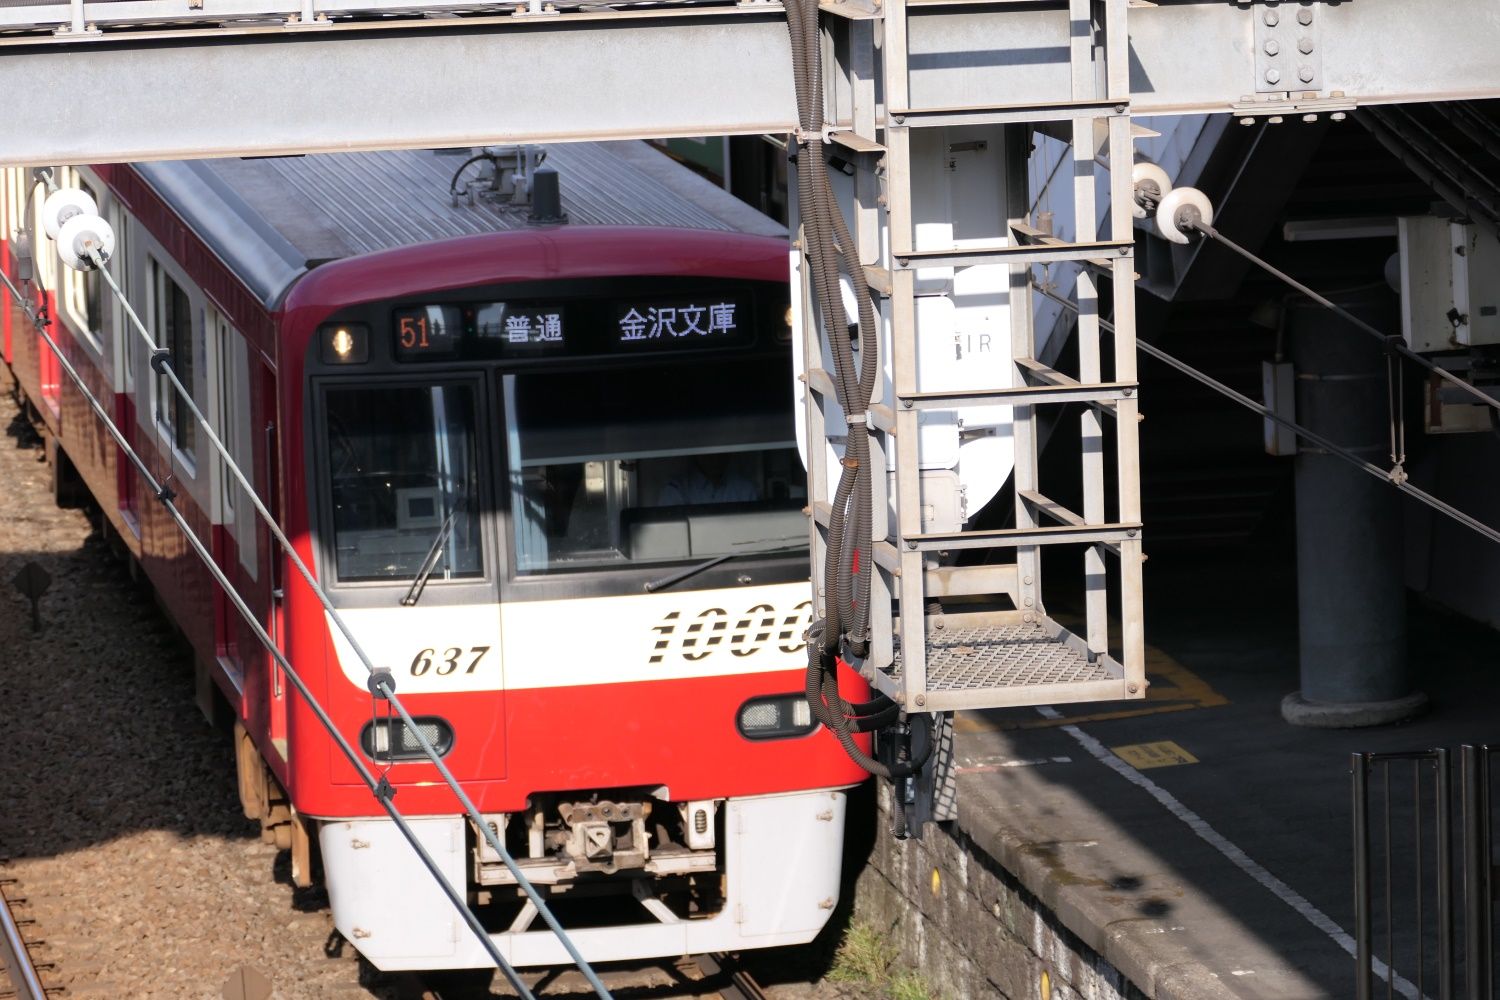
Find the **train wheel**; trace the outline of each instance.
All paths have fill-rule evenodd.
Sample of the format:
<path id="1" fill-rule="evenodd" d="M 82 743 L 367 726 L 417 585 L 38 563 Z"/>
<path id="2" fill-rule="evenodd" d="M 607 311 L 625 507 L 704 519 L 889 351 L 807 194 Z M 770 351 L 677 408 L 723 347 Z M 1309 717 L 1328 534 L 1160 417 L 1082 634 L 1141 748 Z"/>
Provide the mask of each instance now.
<path id="1" fill-rule="evenodd" d="M 88 497 L 88 492 L 76 468 L 58 443 L 56 438 L 49 433 L 45 435 L 45 452 L 50 474 L 50 484 L 54 502 L 59 508 L 70 509 L 83 506 Z"/>
<path id="2" fill-rule="evenodd" d="M 289 827 L 291 835 L 290 847 L 293 884 L 300 888 L 307 888 L 315 883 L 313 847 L 314 843 L 312 822 L 300 816 L 294 810 Z"/>
<path id="3" fill-rule="evenodd" d="M 243 813 L 247 819 L 260 820 L 267 814 L 270 799 L 268 785 L 269 771 L 253 741 L 241 723 L 236 722 L 234 726 L 234 738 L 239 792 Z"/>

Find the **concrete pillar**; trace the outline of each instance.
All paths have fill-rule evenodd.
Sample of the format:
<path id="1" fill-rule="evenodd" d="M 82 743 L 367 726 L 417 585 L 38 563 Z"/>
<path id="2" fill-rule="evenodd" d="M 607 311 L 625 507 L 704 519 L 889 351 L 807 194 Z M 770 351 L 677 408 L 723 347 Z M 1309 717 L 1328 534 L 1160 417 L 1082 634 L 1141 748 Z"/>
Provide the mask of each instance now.
<path id="1" fill-rule="evenodd" d="M 1408 671 L 1402 529 L 1398 491 L 1340 459 L 1301 440 L 1295 466 L 1300 689 L 1283 699 L 1282 714 L 1289 723 L 1321 727 L 1353 727 L 1388 723 L 1413 715 L 1426 705 L 1426 696 L 1413 690 Z M 1288 301 L 1285 326 L 1296 374 L 1296 418 L 1299 423 L 1384 469 L 1390 464 L 1386 363 L 1383 345 L 1331 311 L 1301 298 Z M 1329 297 L 1378 329 L 1399 331 L 1395 296 L 1382 284 Z"/>

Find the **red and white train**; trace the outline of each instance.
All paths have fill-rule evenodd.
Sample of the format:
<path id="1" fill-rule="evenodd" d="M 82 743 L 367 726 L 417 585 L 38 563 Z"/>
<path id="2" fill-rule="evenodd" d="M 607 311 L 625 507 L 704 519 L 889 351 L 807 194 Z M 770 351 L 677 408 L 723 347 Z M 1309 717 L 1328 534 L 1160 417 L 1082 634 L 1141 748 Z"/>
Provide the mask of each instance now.
<path id="1" fill-rule="evenodd" d="M 580 144 L 547 149 L 567 197 L 568 220 L 536 220 L 522 197 L 535 177 L 536 150 L 493 151 L 477 163 L 430 151 L 58 168 L 60 184 L 88 188 L 118 237 L 110 270 L 366 651 L 394 673 L 399 694 L 591 961 L 677 955 L 807 942 L 824 926 L 838 893 L 846 790 L 864 777 L 829 733 L 817 729 L 802 695 L 809 602 L 805 477 L 794 437 L 787 238 L 774 224 L 643 144 Z M 0 302 L 4 356 L 44 428 L 60 480 L 80 479 L 192 644 L 203 707 L 224 699 L 236 718 L 241 801 L 268 837 L 291 849 L 299 882 L 323 872 L 337 928 L 379 969 L 481 968 L 491 962 L 312 714 L 226 600 L 7 294 Z M 30 170 L 4 169 L 0 201 L 0 268 L 19 275 L 18 236 L 29 233 L 34 276 L 21 287 L 50 318 L 59 343 L 159 478 L 168 477 L 187 519 L 347 738 L 390 775 L 399 808 L 516 966 L 563 964 L 567 957 L 402 728 L 373 717 L 365 670 L 170 391 L 99 276 L 63 268 L 37 221 L 45 192 Z"/>

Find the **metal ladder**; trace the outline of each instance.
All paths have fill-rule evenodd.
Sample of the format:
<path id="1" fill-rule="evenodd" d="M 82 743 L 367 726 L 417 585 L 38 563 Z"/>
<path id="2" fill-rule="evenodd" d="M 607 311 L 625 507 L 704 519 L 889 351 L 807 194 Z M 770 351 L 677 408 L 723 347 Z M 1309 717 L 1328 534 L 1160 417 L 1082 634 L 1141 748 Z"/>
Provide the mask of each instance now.
<path id="1" fill-rule="evenodd" d="M 1054 104 L 928 108 L 911 101 L 909 34 L 912 19 L 950 17 L 940 0 L 828 0 L 823 6 L 825 42 L 838 71 L 825 74 L 833 141 L 847 150 L 854 170 L 853 230 L 868 281 L 882 306 L 894 399 L 874 401 L 870 412 L 876 469 L 884 469 L 883 447 L 894 447 L 895 523 L 882 539 L 879 509 L 869 550 L 877 569 L 871 595 L 872 649 L 859 671 L 911 713 L 1145 697 L 1144 662 L 1132 216 L 1132 144 L 1125 0 L 1057 0 L 1068 12 L 1071 90 Z M 1015 527 L 954 532 L 924 531 L 918 445 L 919 413 L 979 405 L 1013 406 Z M 1007 230 L 976 246 L 917 250 L 913 227 L 912 130 L 956 125 L 1004 125 Z M 994 385 L 959 391 L 920 391 L 918 381 L 917 281 L 919 268 L 1006 264 L 1009 273 L 1010 365 L 996 364 Z M 1033 265 L 1082 262 L 1076 285 L 1078 375 L 1065 375 L 1037 359 L 1033 326 Z M 1071 142 L 1070 161 L 1091 166 L 1072 173 L 1076 239 L 1066 242 L 1032 225 L 1027 169 L 1032 129 Z M 814 323 L 804 324 L 807 436 L 815 546 L 815 581 L 821 581 L 829 498 L 826 413 L 832 389 Z M 1084 510 L 1073 512 L 1043 494 L 1038 465 L 1039 416 L 1065 404 L 1084 404 L 1079 431 Z M 1078 635 L 1049 616 L 1042 601 L 1042 547 L 1082 544 L 1085 606 Z M 1114 336 L 1110 379 L 1105 380 L 1098 309 L 1098 272 L 1113 281 Z M 1101 139 L 1109 170 L 1110 212 L 1102 228 L 1098 223 L 1094 170 Z M 1114 562 L 1120 631 L 1111 644 L 1107 574 Z M 1107 423 L 1113 420 L 1114 503 L 1106 494 Z M 985 562 L 940 564 L 947 553 L 985 549 Z M 955 599 L 942 613 L 928 610 L 941 599 Z M 877 73 L 881 78 L 884 106 L 877 106 Z M 993 47 L 1003 53 L 1008 42 L 1001 32 Z M 992 561 L 1001 552 L 1014 552 L 1013 561 Z M 958 611 L 960 603 L 986 610 Z M 994 2 L 978 9 L 1004 11 Z"/>

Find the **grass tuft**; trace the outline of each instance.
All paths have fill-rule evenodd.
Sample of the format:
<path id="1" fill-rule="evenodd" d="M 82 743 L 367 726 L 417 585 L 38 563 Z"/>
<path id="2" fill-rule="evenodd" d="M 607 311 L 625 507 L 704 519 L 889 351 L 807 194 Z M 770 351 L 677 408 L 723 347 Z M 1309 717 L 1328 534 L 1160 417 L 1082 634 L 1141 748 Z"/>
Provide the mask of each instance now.
<path id="1" fill-rule="evenodd" d="M 881 986 L 888 980 L 889 967 L 895 958 L 895 950 L 873 925 L 863 921 L 855 921 L 847 929 L 839 946 L 827 978 L 835 982 Z"/>
<path id="2" fill-rule="evenodd" d="M 828 981 L 867 988 L 868 996 L 886 998 L 890 1000 L 938 1000 L 920 973 L 912 970 L 893 972 L 892 967 L 897 957 L 897 950 L 879 929 L 866 921 L 854 921 L 845 932 L 827 976 Z"/>
<path id="3" fill-rule="evenodd" d="M 892 978 L 888 986 L 888 990 L 891 1000 L 935 1000 L 931 990 L 925 980 L 919 973 L 912 971 L 904 971 Z"/>

